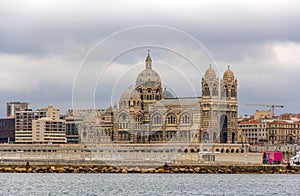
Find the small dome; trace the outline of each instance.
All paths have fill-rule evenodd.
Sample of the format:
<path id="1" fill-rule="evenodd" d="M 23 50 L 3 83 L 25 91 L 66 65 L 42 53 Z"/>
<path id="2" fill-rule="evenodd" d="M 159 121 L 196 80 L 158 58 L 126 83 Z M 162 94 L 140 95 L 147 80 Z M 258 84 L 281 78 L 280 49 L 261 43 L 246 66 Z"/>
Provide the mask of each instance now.
<path id="1" fill-rule="evenodd" d="M 223 80 L 228 79 L 234 79 L 234 73 L 231 71 L 229 65 L 228 68 L 225 72 L 223 76 Z"/>
<path id="2" fill-rule="evenodd" d="M 166 87 L 162 93 L 162 98 L 174 98 L 171 92 L 167 91 L 166 89 Z"/>
<path id="3" fill-rule="evenodd" d="M 216 74 L 214 70 L 214 69 L 211 68 L 211 66 L 206 70 L 205 75 L 205 79 L 216 79 Z"/>
<path id="4" fill-rule="evenodd" d="M 139 100 L 140 98 L 140 96 L 138 92 L 131 87 L 130 87 L 124 92 L 123 93 L 121 97 L 121 100 L 130 100 L 134 99 L 135 100 Z"/>

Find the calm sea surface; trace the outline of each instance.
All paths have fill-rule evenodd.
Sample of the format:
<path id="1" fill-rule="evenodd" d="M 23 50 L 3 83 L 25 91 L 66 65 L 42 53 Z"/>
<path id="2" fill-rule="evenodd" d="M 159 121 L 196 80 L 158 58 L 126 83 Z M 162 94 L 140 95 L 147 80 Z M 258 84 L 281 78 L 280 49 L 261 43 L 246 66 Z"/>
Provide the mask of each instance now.
<path id="1" fill-rule="evenodd" d="M 0 173 L 0 195 L 300 195 L 300 175 L 258 175 L 252 174 L 248 175 L 208 174 L 30 174 Z"/>

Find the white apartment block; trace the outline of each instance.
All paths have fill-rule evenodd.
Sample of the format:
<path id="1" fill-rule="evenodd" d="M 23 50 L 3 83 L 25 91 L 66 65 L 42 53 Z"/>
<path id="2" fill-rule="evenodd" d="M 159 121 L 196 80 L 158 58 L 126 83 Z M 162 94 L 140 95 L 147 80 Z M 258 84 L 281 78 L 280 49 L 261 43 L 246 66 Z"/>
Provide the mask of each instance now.
<path id="1" fill-rule="evenodd" d="M 66 121 L 57 119 L 58 120 L 54 120 L 50 118 L 45 117 L 37 120 L 33 120 L 32 123 L 32 143 L 47 144 L 60 144 L 65 143 L 67 142 L 66 135 Z"/>

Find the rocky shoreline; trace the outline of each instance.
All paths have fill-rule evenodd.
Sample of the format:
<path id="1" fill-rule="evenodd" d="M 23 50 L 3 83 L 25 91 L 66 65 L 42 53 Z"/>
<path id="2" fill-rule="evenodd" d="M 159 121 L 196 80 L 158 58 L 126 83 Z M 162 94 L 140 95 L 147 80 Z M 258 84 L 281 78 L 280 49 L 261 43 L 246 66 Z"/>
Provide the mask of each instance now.
<path id="1" fill-rule="evenodd" d="M 146 167 L 120 167 L 92 165 L 85 165 L 75 166 L 65 165 L 57 166 L 59 165 L 51 166 L 39 165 L 27 166 L 23 166 L 17 165 L 15 166 L 0 166 L 0 173 L 177 173 L 212 174 L 300 174 L 300 166 L 295 166 L 291 167 L 282 165 L 241 165 L 237 166 L 221 165 L 191 165 L 187 166 L 181 165 L 165 165 L 161 167 L 156 168 Z"/>

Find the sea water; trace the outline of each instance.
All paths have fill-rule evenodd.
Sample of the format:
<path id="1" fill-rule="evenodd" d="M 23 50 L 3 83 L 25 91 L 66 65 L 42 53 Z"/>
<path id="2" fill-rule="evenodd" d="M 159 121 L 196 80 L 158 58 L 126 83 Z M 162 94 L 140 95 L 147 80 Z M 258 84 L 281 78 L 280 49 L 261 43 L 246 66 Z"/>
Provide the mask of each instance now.
<path id="1" fill-rule="evenodd" d="M 270 174 L 52 174 L 38 173 L 34 174 L 24 173 L 0 173 L 0 195 L 300 195 L 300 175 Z"/>

